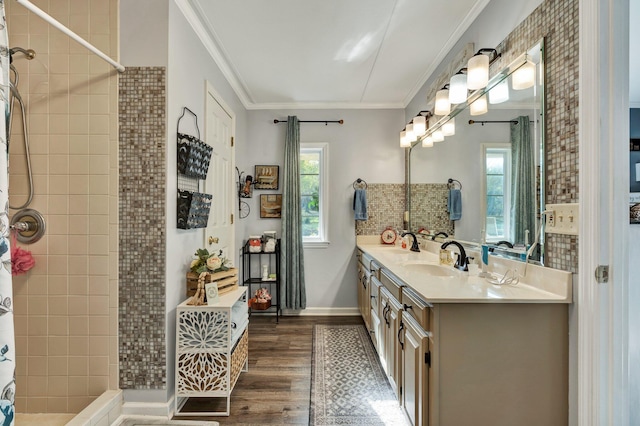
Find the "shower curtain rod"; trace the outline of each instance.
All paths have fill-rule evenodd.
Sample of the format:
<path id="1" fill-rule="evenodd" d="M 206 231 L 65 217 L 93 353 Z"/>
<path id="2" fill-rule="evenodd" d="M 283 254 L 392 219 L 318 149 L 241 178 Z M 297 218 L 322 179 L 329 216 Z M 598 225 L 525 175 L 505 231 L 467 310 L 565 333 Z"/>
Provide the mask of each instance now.
<path id="1" fill-rule="evenodd" d="M 490 121 L 492 120 L 485 121 L 481 121 L 469 120 L 468 124 L 480 124 L 484 125 L 486 123 L 490 123 L 488 124 L 495 123 L 512 123 L 516 124 L 519 122 L 516 120 L 506 120 L 502 121 L 498 120 Z M 535 120 L 530 120 L 530 123 L 533 123 L 534 121 Z"/>
<path id="2" fill-rule="evenodd" d="M 112 59 L 104 53 L 58 21 L 39 8 L 28 0 L 14 0 L 19 4 L 23 6 L 38 16 L 82 45 L 113 66 L 118 72 L 122 73 L 125 71 L 125 67 Z"/>
<path id="3" fill-rule="evenodd" d="M 329 123 L 334 123 L 343 124 L 344 120 L 340 119 L 342 120 L 333 120 L 335 121 L 327 120 L 300 120 L 297 122 L 302 123 L 325 123 L 326 126 Z M 285 123 L 289 120 L 281 120 L 275 119 L 273 120 L 274 124 Z"/>

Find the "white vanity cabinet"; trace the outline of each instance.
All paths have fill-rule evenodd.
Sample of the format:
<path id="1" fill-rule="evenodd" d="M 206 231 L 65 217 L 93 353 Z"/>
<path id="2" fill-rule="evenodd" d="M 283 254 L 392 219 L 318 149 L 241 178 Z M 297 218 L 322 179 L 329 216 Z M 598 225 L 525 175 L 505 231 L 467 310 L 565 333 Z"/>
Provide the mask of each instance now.
<path id="1" fill-rule="evenodd" d="M 569 421 L 568 359 L 568 308 L 571 301 L 571 274 L 563 271 L 540 271 L 548 277 L 539 284 L 542 291 L 528 283 L 515 286 L 492 286 L 479 278 L 457 273 L 445 276 L 412 272 L 404 267 L 409 254 L 400 256 L 392 249 L 372 245 L 373 263 L 381 266 L 370 279 L 369 292 L 378 291 L 378 354 L 390 382 L 397 394 L 403 411 L 412 425 L 427 426 L 489 425 L 494 426 L 565 426 Z M 376 318 L 376 311 L 370 308 L 370 318 Z M 556 293 L 548 292 L 549 288 L 556 288 Z"/>
<path id="2" fill-rule="evenodd" d="M 229 415 L 230 396 L 241 371 L 248 371 L 248 322 L 247 287 L 241 287 L 219 296 L 219 302 L 211 306 L 197 306 L 187 305 L 186 301 L 178 305 L 176 313 L 176 374 L 175 378 L 176 398 L 176 416 L 199 415 Z M 226 398 L 225 411 L 202 412 L 188 410 L 185 405 L 188 398 Z"/>
<path id="3" fill-rule="evenodd" d="M 382 345 L 382 333 L 384 330 L 385 320 L 381 318 L 380 303 L 380 289 L 382 285 L 378 279 L 376 274 L 372 272 L 369 284 L 371 309 L 370 310 L 371 324 L 370 335 L 376 351 L 380 352 Z"/>

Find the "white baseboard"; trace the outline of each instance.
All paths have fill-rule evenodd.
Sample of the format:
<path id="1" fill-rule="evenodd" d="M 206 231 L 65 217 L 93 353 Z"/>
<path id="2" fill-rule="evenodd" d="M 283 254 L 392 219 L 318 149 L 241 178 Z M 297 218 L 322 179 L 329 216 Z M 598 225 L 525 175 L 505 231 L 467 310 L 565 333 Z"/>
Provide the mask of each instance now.
<path id="1" fill-rule="evenodd" d="M 295 310 L 283 309 L 283 316 L 359 316 L 361 315 L 357 307 L 346 308 L 316 307 L 311 307 L 301 310 Z"/>
<path id="2" fill-rule="evenodd" d="M 125 416 L 135 415 L 154 416 L 169 418 L 173 415 L 173 410 L 174 398 L 172 397 L 168 402 L 124 402 L 122 406 L 122 414 Z"/>

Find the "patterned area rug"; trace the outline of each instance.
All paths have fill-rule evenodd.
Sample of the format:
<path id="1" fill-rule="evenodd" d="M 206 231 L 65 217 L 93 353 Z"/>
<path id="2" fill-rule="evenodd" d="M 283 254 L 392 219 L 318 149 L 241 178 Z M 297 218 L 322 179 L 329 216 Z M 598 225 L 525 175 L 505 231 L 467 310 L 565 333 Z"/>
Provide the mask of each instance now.
<path id="1" fill-rule="evenodd" d="M 312 373 L 310 419 L 309 424 L 314 426 L 335 425 L 408 425 L 399 406 L 394 393 L 388 382 L 364 325 L 314 325 L 314 349 Z"/>

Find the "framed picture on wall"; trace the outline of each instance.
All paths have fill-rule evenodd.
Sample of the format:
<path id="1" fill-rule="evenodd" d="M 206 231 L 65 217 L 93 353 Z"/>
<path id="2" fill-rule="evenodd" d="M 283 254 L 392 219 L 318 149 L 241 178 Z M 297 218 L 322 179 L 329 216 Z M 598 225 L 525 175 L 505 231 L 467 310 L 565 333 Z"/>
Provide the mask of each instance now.
<path id="1" fill-rule="evenodd" d="M 260 218 L 281 218 L 282 202 L 282 194 L 262 194 L 260 197 Z"/>
<path id="2" fill-rule="evenodd" d="M 279 187 L 279 166 L 275 165 L 255 165 L 255 189 L 260 190 L 277 190 Z"/>

